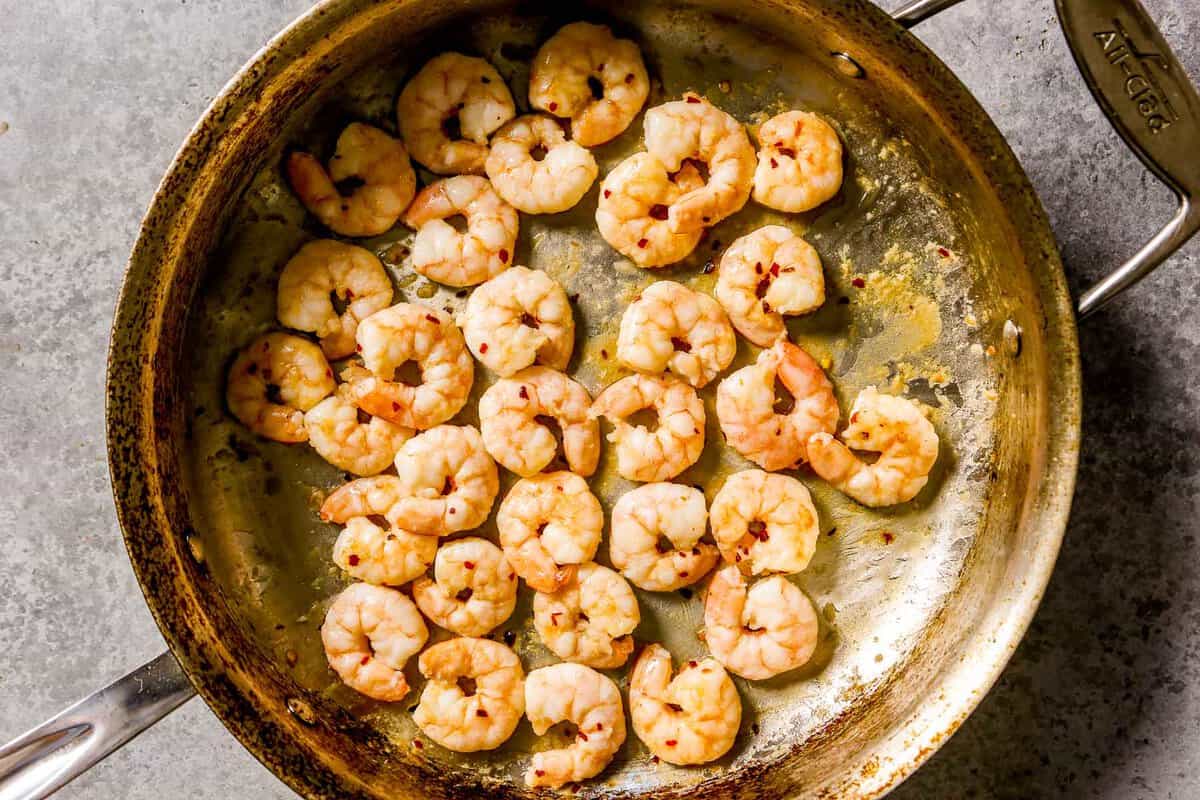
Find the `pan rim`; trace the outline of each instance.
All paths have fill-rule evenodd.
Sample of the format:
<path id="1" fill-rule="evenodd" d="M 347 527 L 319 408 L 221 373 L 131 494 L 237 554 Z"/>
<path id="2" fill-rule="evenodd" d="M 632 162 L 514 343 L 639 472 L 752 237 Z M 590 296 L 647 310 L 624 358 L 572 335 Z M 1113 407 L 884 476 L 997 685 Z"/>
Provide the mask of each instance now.
<path id="1" fill-rule="evenodd" d="M 152 396 L 164 292 L 150 293 L 176 239 L 194 182 L 219 149 L 220 136 L 244 111 L 238 104 L 282 71 L 280 53 L 306 49 L 316 44 L 335 21 L 346 21 L 366 7 L 360 0 L 324 0 L 285 27 L 247 61 L 213 99 L 178 150 L 153 197 L 126 268 L 110 333 L 105 410 L 109 470 L 118 520 L 136 578 L 161 633 L 197 692 L 245 748 L 292 789 L 307 797 L 367 796 L 364 785 L 333 771 L 267 715 L 281 711 L 254 706 L 262 718 L 230 714 L 233 705 L 261 700 L 247 697 L 226 676 L 221 652 L 214 647 L 220 635 L 201 611 L 186 569 L 186 541 L 153 554 L 143 546 L 146 526 L 159 529 L 152 541 L 161 542 L 183 533 L 168 530 L 156 499 L 164 491 L 155 446 L 155 406 Z M 1048 383 L 1050 407 L 1064 413 L 1049 415 L 1045 464 L 1028 523 L 1042 532 L 1007 615 L 991 632 L 988 656 L 945 672 L 938 683 L 962 688 L 934 711 L 916 713 L 896 724 L 897 743 L 887 761 L 848 779 L 841 797 L 874 798 L 887 793 L 923 764 L 965 720 L 999 678 L 1038 609 L 1065 534 L 1077 469 L 1082 398 L 1077 332 L 1066 277 L 1045 211 L 1006 140 L 969 90 L 927 47 L 880 9 L 865 0 L 850 0 L 848 13 L 859 15 L 859 23 L 894 39 L 966 110 L 990 150 L 1003 156 L 985 168 L 1000 171 L 994 188 L 1020 231 L 1029 233 L 1043 269 L 1037 278 L 1045 315 L 1043 330 L 1049 362 L 1060 370 Z"/>

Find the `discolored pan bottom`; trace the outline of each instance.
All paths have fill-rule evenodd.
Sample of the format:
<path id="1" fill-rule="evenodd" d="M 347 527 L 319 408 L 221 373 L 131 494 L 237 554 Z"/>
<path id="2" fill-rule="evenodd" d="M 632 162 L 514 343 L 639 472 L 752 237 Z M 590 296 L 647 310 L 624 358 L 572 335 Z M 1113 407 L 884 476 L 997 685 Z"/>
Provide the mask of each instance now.
<path id="1" fill-rule="evenodd" d="M 987 252 L 974 249 L 950 188 L 931 180 L 927 155 L 822 51 L 816 55 L 772 42 L 761 32 L 700 12 L 646 8 L 616 27 L 640 42 L 653 78 L 651 106 L 694 89 L 751 126 L 789 107 L 817 111 L 835 124 L 847 148 L 846 179 L 840 196 L 814 212 L 788 216 L 754 205 L 716 227 L 687 261 L 664 270 L 640 271 L 602 242 L 594 223 L 597 187 L 566 215 L 524 216 L 515 262 L 546 270 L 573 296 L 579 339 L 569 371 L 594 394 L 622 374 L 615 364 L 616 323 L 629 300 L 653 280 L 668 278 L 711 293 L 715 279 L 709 268 L 733 239 L 763 224 L 786 224 L 816 246 L 825 266 L 828 300 L 820 312 L 789 322 L 790 336 L 826 365 L 844 410 L 863 386 L 876 385 L 928 403 L 943 445 L 931 482 L 913 503 L 874 512 L 855 505 L 804 470 L 796 474 L 812 491 L 823 531 L 812 565 L 794 579 L 822 611 L 822 641 L 812 664 L 764 683 L 735 679 L 744 702 L 743 732 L 729 756 L 709 767 L 682 769 L 654 763 L 633 735 L 593 788 L 632 791 L 691 785 L 737 765 L 774 759 L 799 743 L 837 737 L 888 680 L 918 658 L 917 644 L 955 592 L 983 520 L 993 473 L 998 385 L 986 294 Z M 244 194 L 191 310 L 183 380 L 189 405 L 188 488 L 197 534 L 193 542 L 244 627 L 301 686 L 370 721 L 393 741 L 398 763 L 413 757 L 411 742 L 417 734 L 408 712 L 420 689 L 419 675 L 410 667 L 411 699 L 391 706 L 368 701 L 340 684 L 326 665 L 317 631 L 329 600 L 347 581 L 329 557 L 338 529 L 320 522 L 315 510 L 326 493 L 348 478 L 307 448 L 256 440 L 223 409 L 223 372 L 232 353 L 260 332 L 273 328 L 275 282 L 287 258 L 307 239 L 330 235 L 304 214 L 280 173 L 283 148 L 298 147 L 325 155 L 345 122 L 361 118 L 394 132 L 394 100 L 406 76 L 431 53 L 451 47 L 487 56 L 508 80 L 522 110 L 528 62 L 538 44 L 563 20 L 499 15 L 426 40 L 410 61 L 375 62 L 324 94 L 324 106 L 295 124 Z M 678 660 L 702 656 L 700 592 L 639 593 L 643 618 L 637 639 L 664 642 Z M 560 743 L 553 734 L 539 741 L 525 722 L 511 741 L 497 752 L 463 757 L 426 742 L 419 757 L 449 771 L 462 769 L 517 783 L 528 752 Z M 388 265 L 400 299 L 460 310 L 467 294 L 438 287 L 410 271 L 407 254 L 412 233 L 399 227 L 364 243 Z M 722 444 L 713 402 L 715 384 L 702 391 L 709 416 L 706 448 L 699 463 L 676 480 L 702 486 L 710 500 L 727 474 L 751 466 Z M 495 636 L 512 631 L 526 670 L 555 661 L 532 630 L 527 589 L 515 615 Z M 641 117 L 621 138 L 595 150 L 602 174 L 641 146 Z M 631 484 L 616 476 L 610 447 L 592 484 L 607 509 Z M 494 377 L 478 364 L 472 401 L 455 422 L 475 424 L 474 402 Z M 741 339 L 734 368 L 752 360 L 756 351 Z M 494 518 L 481 533 L 495 539 Z M 612 673 L 624 689 L 627 669 Z M 607 538 L 597 558 L 607 564 Z"/>

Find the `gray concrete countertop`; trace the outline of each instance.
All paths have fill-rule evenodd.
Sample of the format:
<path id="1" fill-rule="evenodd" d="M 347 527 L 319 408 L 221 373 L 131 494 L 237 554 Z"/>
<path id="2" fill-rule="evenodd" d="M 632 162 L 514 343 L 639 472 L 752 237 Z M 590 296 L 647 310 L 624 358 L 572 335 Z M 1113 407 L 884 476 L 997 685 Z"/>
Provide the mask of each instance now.
<path id="1" fill-rule="evenodd" d="M 0 594 L 0 740 L 7 739 L 159 652 L 164 646 L 138 590 L 115 523 L 105 459 L 102 407 L 106 338 L 122 270 L 147 204 L 172 155 L 213 95 L 259 46 L 307 7 L 305 0 L 148 0 L 32 2 L 0 0 L 0 351 L 8 365 L 0 380 Z M 1086 404 L 1082 461 L 1072 520 L 1055 575 L 1029 634 L 996 688 L 943 750 L 894 796 L 904 798 L 1191 798 L 1200 795 L 1200 506 L 1200 244 L 1193 243 L 1126 299 L 1081 326 Z M 1133 252 L 1172 212 L 1172 198 L 1123 147 L 1086 94 L 1058 28 L 1050 0 L 971 0 L 918 28 L 918 34 L 963 78 L 1008 137 L 1043 199 L 1061 243 L 1072 287 L 1077 292 Z M 291 792 L 244 751 L 200 701 L 192 701 L 65 790 L 61 796 L 116 799 L 292 797 Z M 1200 18 L 1194 0 L 1146 0 L 1192 77 L 1200 78 Z"/>

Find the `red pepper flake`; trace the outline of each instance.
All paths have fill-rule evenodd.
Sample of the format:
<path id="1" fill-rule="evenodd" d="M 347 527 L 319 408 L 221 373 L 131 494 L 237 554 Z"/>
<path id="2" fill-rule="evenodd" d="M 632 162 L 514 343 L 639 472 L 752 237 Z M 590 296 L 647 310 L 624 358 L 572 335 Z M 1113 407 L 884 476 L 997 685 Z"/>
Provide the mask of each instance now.
<path id="1" fill-rule="evenodd" d="M 389 533 L 386 537 L 387 542 L 388 541 L 395 541 L 397 538 L 395 534 Z"/>
<path id="2" fill-rule="evenodd" d="M 423 749 L 423 742 L 419 740 L 413 740 L 412 743 L 413 747 L 417 749 Z"/>
<path id="3" fill-rule="evenodd" d="M 448 512 L 451 516 L 452 515 L 456 514 L 456 508 L 452 506 L 448 507 Z"/>
<path id="4" fill-rule="evenodd" d="M 656 756 L 652 756 L 650 760 L 651 760 L 651 762 L 655 764 L 659 763 L 660 759 Z"/>
<path id="5" fill-rule="evenodd" d="M 679 337 L 671 337 L 670 341 L 674 349 L 681 352 L 688 353 L 692 350 L 692 345 L 686 340 Z"/>
<path id="6" fill-rule="evenodd" d="M 770 268 L 770 272 L 772 276 L 778 276 L 780 273 L 780 266 L 777 262 L 773 262 Z"/>
<path id="7" fill-rule="evenodd" d="M 488 344 L 486 343 L 481 343 L 480 348 L 480 353 L 483 354 L 487 352 L 488 350 Z"/>
<path id="8" fill-rule="evenodd" d="M 361 352 L 362 351 L 362 347 L 361 344 L 356 344 L 356 350 L 357 352 Z"/>
<path id="9" fill-rule="evenodd" d="M 526 386 L 523 385 L 519 387 L 519 391 L 518 393 L 521 399 L 528 400 L 529 396 Z"/>
<path id="10" fill-rule="evenodd" d="M 588 741 L 588 736 L 582 731 L 578 731 L 577 734 L 578 738 L 585 742 Z"/>
<path id="11" fill-rule="evenodd" d="M 761 262 L 756 262 L 755 266 L 755 270 L 756 274 L 761 275 L 763 272 L 763 270 Z"/>
<path id="12" fill-rule="evenodd" d="M 474 569 L 475 567 L 475 563 L 470 561 L 464 561 L 464 564 L 465 568 L 470 569 Z"/>
<path id="13" fill-rule="evenodd" d="M 665 745 L 669 747 L 673 747 L 677 745 L 677 740 L 671 739 L 665 741 Z"/>
<path id="14" fill-rule="evenodd" d="M 601 723 L 597 723 L 595 731 L 602 731 L 603 729 L 603 724 Z"/>
<path id="15" fill-rule="evenodd" d="M 667 703 L 666 706 L 671 710 L 677 713 L 683 712 L 683 708 L 681 705 L 673 703 Z"/>
<path id="16" fill-rule="evenodd" d="M 668 206 L 661 204 L 654 204 L 649 211 L 649 216 L 656 220 L 662 221 L 668 219 L 669 213 Z"/>
<path id="17" fill-rule="evenodd" d="M 550 102 L 548 105 L 548 110 L 552 112 L 557 110 L 558 106 L 559 105 L 555 102 Z"/>
<path id="18" fill-rule="evenodd" d="M 648 240 L 645 238 L 641 238 L 637 243 L 638 248 L 645 248 L 648 244 Z"/>
<path id="19" fill-rule="evenodd" d="M 601 354 L 602 358 L 607 359 L 608 357 L 608 352 L 607 350 L 602 348 L 601 350 Z"/>
<path id="20" fill-rule="evenodd" d="M 836 533 L 837 529 L 836 525 L 835 527 L 831 528 L 826 534 L 828 536 L 832 536 Z"/>
<path id="21" fill-rule="evenodd" d="M 473 588 L 467 587 L 456 593 L 455 598 L 461 602 L 465 602 L 470 599 L 473 594 Z"/>
<path id="22" fill-rule="evenodd" d="M 948 258 L 950 255 L 950 251 L 943 247 L 938 247 L 937 250 L 938 254 L 943 258 Z"/>
<path id="23" fill-rule="evenodd" d="M 357 566 L 360 562 L 360 557 L 356 554 L 350 554 L 348 558 L 348 562 L 350 566 Z"/>
<path id="24" fill-rule="evenodd" d="M 345 299 L 349 300 L 354 298 L 354 294 L 351 289 L 347 288 L 345 291 Z"/>
<path id="25" fill-rule="evenodd" d="M 333 374 L 331 369 L 327 369 L 326 372 L 326 377 L 332 377 Z"/>
<path id="26" fill-rule="evenodd" d="M 481 708 L 476 710 L 476 716 L 482 718 L 486 718 L 489 716 L 488 712 L 484 709 Z"/>
<path id="27" fill-rule="evenodd" d="M 707 224 L 711 221 L 711 217 L 707 216 L 703 216 L 701 221 L 705 224 Z"/>
<path id="28" fill-rule="evenodd" d="M 767 301 L 763 300 L 762 304 L 762 308 L 765 313 L 771 313 L 771 306 Z"/>
<path id="29" fill-rule="evenodd" d="M 634 73 L 628 73 L 625 77 L 624 82 L 627 84 L 632 84 L 635 79 Z"/>
<path id="30" fill-rule="evenodd" d="M 693 95 L 688 95 L 685 99 L 687 103 L 695 104 L 699 104 L 701 102 L 700 98 Z"/>
<path id="31" fill-rule="evenodd" d="M 400 409 L 400 405 L 396 402 L 392 402 L 392 408 L 393 412 L 398 412 Z"/>
<path id="32" fill-rule="evenodd" d="M 506 248 L 499 251 L 499 257 L 502 263 L 507 263 L 509 259 L 509 254 Z"/>
<path id="33" fill-rule="evenodd" d="M 852 280 L 852 285 L 858 288 L 865 288 L 865 278 L 857 277 Z"/>
<path id="34" fill-rule="evenodd" d="M 535 329 L 539 329 L 540 325 L 539 320 L 535 317 L 527 312 L 522 312 L 520 319 L 522 325 Z"/>
<path id="35" fill-rule="evenodd" d="M 688 665 L 690 668 L 694 668 L 698 666 L 698 662 L 694 660 L 688 661 Z"/>
<path id="36" fill-rule="evenodd" d="M 364 655 L 361 660 L 360 663 L 361 665 L 365 665 L 369 663 L 370 659 L 370 655 Z"/>
<path id="37" fill-rule="evenodd" d="M 550 616 L 551 616 L 552 625 L 557 626 L 558 624 L 557 620 L 561 613 L 562 612 L 552 612 Z"/>
<path id="38" fill-rule="evenodd" d="M 796 153 L 794 149 L 785 147 L 778 147 L 777 149 L 778 153 L 784 156 L 791 158 L 795 158 Z"/>
<path id="39" fill-rule="evenodd" d="M 681 571 L 680 570 L 679 575 L 682 579 L 688 577 L 689 572 L 685 571 Z"/>
<path id="40" fill-rule="evenodd" d="M 538 777 L 542 777 L 546 774 L 544 770 L 535 770 L 535 776 Z M 552 106 L 555 104 L 551 104 Z"/>
<path id="41" fill-rule="evenodd" d="M 513 580 L 516 576 L 515 572 L 510 572 L 508 578 L 509 580 Z M 506 636 L 507 638 L 507 633 Z"/>
<path id="42" fill-rule="evenodd" d="M 426 320 L 436 325 L 440 325 L 440 320 L 435 316 L 431 314 L 426 314 L 425 317 Z"/>
<path id="43" fill-rule="evenodd" d="M 761 279 L 758 282 L 755 289 L 755 294 L 756 298 L 762 299 L 770 288 L 771 282 L 770 276 L 766 276 Z"/>
<path id="44" fill-rule="evenodd" d="M 890 544 L 895 540 L 895 536 L 892 532 L 888 531 L 882 531 L 881 535 L 885 544 Z"/>
<path id="45" fill-rule="evenodd" d="M 771 157 L 769 161 L 771 167 L 773 168 L 777 168 L 778 164 L 775 158 Z"/>
<path id="46" fill-rule="evenodd" d="M 748 524 L 747 529 L 748 533 L 762 541 L 767 541 L 769 537 L 767 531 L 767 527 L 765 523 L 760 520 L 754 520 Z"/>

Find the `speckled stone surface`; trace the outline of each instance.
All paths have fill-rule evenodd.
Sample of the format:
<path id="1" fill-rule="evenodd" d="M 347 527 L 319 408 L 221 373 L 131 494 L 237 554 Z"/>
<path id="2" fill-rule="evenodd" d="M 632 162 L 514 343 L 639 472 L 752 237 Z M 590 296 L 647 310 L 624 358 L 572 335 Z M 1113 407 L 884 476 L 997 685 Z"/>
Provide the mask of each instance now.
<path id="1" fill-rule="evenodd" d="M 112 509 L 104 451 L 102 396 L 107 333 L 125 259 L 153 190 L 186 133 L 219 88 L 264 41 L 308 6 L 303 0 L 64 3 L 0 3 L 0 352 L 8 365 L 0 380 L 0 542 L 0 739 L 7 739 L 159 652 L 163 646 L 127 563 Z M 1081 326 L 1086 402 L 1084 447 L 1075 508 L 1058 568 L 1029 634 L 996 688 L 945 748 L 894 796 L 902 798 L 1192 798 L 1200 791 L 1200 545 L 1196 542 L 1200 476 L 1200 243 L 1193 243 L 1127 299 Z M 1087 95 L 1058 29 L 1050 0 L 969 0 L 917 30 L 981 99 L 1012 144 L 1040 193 L 1060 239 L 1072 287 L 1078 291 L 1136 249 L 1172 211 L 1172 198 L 1121 145 Z M 194 700 L 62 792 L 61 796 L 128 800 L 172 798 L 291 797 L 292 793 L 248 755 L 200 702 Z M 1147 4 L 1192 75 L 1200 77 L 1200 18 L 1193 0 L 1148 0 Z"/>

